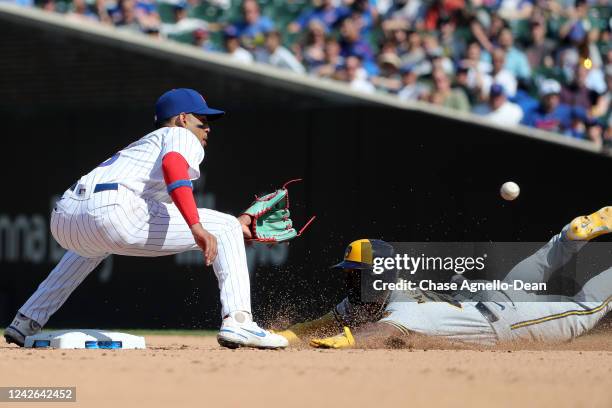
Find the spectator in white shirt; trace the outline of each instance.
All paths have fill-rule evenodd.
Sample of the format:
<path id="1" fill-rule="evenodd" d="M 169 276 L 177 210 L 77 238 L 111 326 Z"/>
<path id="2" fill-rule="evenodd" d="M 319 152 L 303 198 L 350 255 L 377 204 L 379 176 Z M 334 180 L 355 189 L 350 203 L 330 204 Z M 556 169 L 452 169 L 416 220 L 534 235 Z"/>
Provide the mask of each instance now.
<path id="1" fill-rule="evenodd" d="M 350 56 L 345 59 L 345 64 L 339 72 L 337 77 L 347 82 L 352 89 L 359 92 L 370 93 L 375 93 L 375 86 L 367 80 L 367 74 L 362 66 L 361 60 L 356 56 Z"/>
<path id="2" fill-rule="evenodd" d="M 301 74 L 305 73 L 305 68 L 289 50 L 281 44 L 281 34 L 277 31 L 273 30 L 265 34 L 265 39 L 264 48 L 257 51 L 256 56 L 257 61 L 261 62 L 283 69 L 289 70 L 295 73 Z"/>
<path id="3" fill-rule="evenodd" d="M 505 126 L 513 126 L 519 124 L 523 117 L 523 111 L 518 105 L 508 101 L 506 95 L 504 87 L 500 84 L 494 83 L 489 90 L 489 97 L 488 106 L 480 112 L 488 120 L 497 124 Z"/>
<path id="4" fill-rule="evenodd" d="M 483 79 L 485 75 L 489 74 L 492 69 L 491 64 L 483 59 L 482 54 L 482 46 L 475 40 L 468 44 L 465 56 L 465 58 L 459 62 L 460 66 L 467 70 L 467 82 L 466 84 L 470 91 L 476 94 L 481 94 L 483 87 Z"/>
<path id="5" fill-rule="evenodd" d="M 196 30 L 201 29 L 208 30 L 207 22 L 197 18 L 189 17 L 189 3 L 181 1 L 173 6 L 174 23 L 163 23 L 161 26 L 161 33 L 163 37 L 168 37 L 172 38 L 172 36 L 180 35 L 193 32 Z"/>
<path id="6" fill-rule="evenodd" d="M 482 91 L 484 101 L 488 99 L 488 94 L 489 90 L 494 83 L 502 85 L 506 96 L 511 98 L 515 96 L 517 88 L 517 80 L 513 73 L 505 68 L 506 58 L 506 51 L 501 48 L 496 48 L 492 54 L 492 72 L 488 75 L 484 75 L 482 80 L 483 84 Z"/>
<path id="7" fill-rule="evenodd" d="M 224 32 L 224 44 L 226 52 L 235 60 L 241 63 L 247 64 L 251 64 L 254 59 L 251 53 L 245 49 L 240 46 L 240 40 L 237 34 L 236 29 L 232 26 L 228 26 Z"/>
<path id="8" fill-rule="evenodd" d="M 398 93 L 398 99 L 405 101 L 415 101 L 421 99 L 428 91 L 426 86 L 418 82 L 418 75 L 413 65 L 408 65 L 400 68 L 402 83 L 402 87 Z"/>

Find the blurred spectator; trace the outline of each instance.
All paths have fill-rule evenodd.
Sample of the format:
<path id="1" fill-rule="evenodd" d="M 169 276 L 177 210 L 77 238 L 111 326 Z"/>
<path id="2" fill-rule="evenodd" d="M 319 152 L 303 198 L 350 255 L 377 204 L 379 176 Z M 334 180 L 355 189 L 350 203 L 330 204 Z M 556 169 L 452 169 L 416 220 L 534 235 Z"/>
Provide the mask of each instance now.
<path id="1" fill-rule="evenodd" d="M 304 73 L 305 69 L 304 68 L 288 49 L 281 45 L 281 34 L 277 31 L 270 31 L 266 34 L 265 41 L 265 45 L 256 51 L 256 60 L 279 68 L 289 70 L 296 73 Z"/>
<path id="2" fill-rule="evenodd" d="M 423 28 L 421 27 L 415 27 L 417 20 L 422 20 L 426 11 L 423 2 L 420 0 L 394 0 L 392 5 L 388 9 L 385 14 L 385 20 L 383 23 L 383 29 L 387 30 L 392 29 L 404 29 Z"/>
<path id="3" fill-rule="evenodd" d="M 57 5 L 55 1 L 56 0 L 42 0 L 41 5 L 42 9 L 47 12 L 57 12 Z"/>
<path id="4" fill-rule="evenodd" d="M 529 18 L 532 14 L 534 2 L 533 0 L 501 0 L 498 11 L 499 15 L 503 18 L 507 20 L 523 20 Z"/>
<path id="5" fill-rule="evenodd" d="M 444 55 L 444 51 L 440 45 L 436 36 L 432 35 L 425 35 L 423 39 L 423 46 L 427 59 L 421 66 L 422 67 L 420 71 L 421 74 L 429 74 L 437 67 L 443 69 L 448 75 L 452 75 L 454 72 L 453 62 L 449 58 Z"/>
<path id="6" fill-rule="evenodd" d="M 604 143 L 604 127 L 601 122 L 596 120 L 592 119 L 587 121 L 586 128 L 586 139 L 592 142 L 597 146 L 602 147 Z"/>
<path id="7" fill-rule="evenodd" d="M 95 10 L 100 22 L 104 24 L 112 25 L 113 23 L 109 10 L 107 3 L 107 0 L 94 0 L 95 7 L 94 5 Z"/>
<path id="8" fill-rule="evenodd" d="M 531 111 L 526 113 L 522 123 L 528 126 L 547 131 L 564 133 L 571 128 L 571 110 L 569 106 L 560 103 L 560 98 L 561 86 L 555 79 L 545 79 L 540 82 L 539 91 L 541 101 L 538 107 Z"/>
<path id="9" fill-rule="evenodd" d="M 591 92 L 585 85 L 587 70 L 583 65 L 579 64 L 576 67 L 573 81 L 569 85 L 563 86 L 560 96 L 560 101 L 565 104 L 575 107 L 577 106 L 589 112 L 592 105 L 591 98 Z"/>
<path id="10" fill-rule="evenodd" d="M 304 29 L 313 21 L 317 21 L 322 24 L 326 32 L 330 32 L 338 22 L 349 15 L 349 9 L 345 7 L 335 7 L 333 0 L 312 0 L 312 9 L 308 9 L 302 12 L 295 21 L 288 26 L 288 31 L 291 33 L 296 33 Z"/>
<path id="11" fill-rule="evenodd" d="M 602 55 L 599 49 L 598 43 L 600 36 L 600 30 L 597 28 L 593 28 L 587 33 L 586 57 L 590 62 L 590 68 L 598 69 L 602 68 L 604 64 Z M 611 6 L 611 15 L 612 13 L 612 4 Z M 610 28 L 612 29 L 612 25 Z"/>
<path id="12" fill-rule="evenodd" d="M 470 90 L 476 94 L 481 94 L 483 87 L 483 78 L 490 72 L 492 68 L 491 64 L 485 61 L 481 57 L 481 53 L 482 49 L 480 45 L 477 41 L 473 41 L 468 44 L 465 58 L 460 63 L 460 67 L 467 70 L 467 85 Z"/>
<path id="13" fill-rule="evenodd" d="M 258 46 L 262 46 L 264 42 L 264 37 L 266 33 L 274 29 L 274 23 L 267 17 L 261 15 L 259 6 L 256 0 L 243 0 L 242 7 L 242 20 L 239 21 L 233 24 L 238 36 L 241 40 L 242 45 L 246 48 L 251 50 Z"/>
<path id="14" fill-rule="evenodd" d="M 461 111 L 468 112 L 470 111 L 470 106 L 469 101 L 465 93 L 459 88 L 451 88 L 451 82 L 446 73 L 441 69 L 437 69 L 432 73 L 433 87 L 432 91 L 429 97 L 429 101 L 434 104 Z"/>
<path id="15" fill-rule="evenodd" d="M 556 75 L 564 78 L 565 80 L 569 81 L 573 80 L 573 76 L 575 68 L 580 62 L 580 56 L 579 51 L 577 47 L 569 46 L 558 48 L 557 53 L 556 70 L 561 75 Z"/>
<path id="16" fill-rule="evenodd" d="M 510 28 L 505 28 L 501 30 L 498 40 L 499 46 L 506 51 L 506 61 L 505 68 L 511 72 L 516 78 L 522 78 L 526 79 L 530 77 L 531 71 L 526 55 L 524 53 L 514 46 L 514 38 Z"/>
<path id="17" fill-rule="evenodd" d="M 157 10 L 157 4 L 155 0 L 136 0 L 135 11 L 137 20 L 138 20 L 143 31 L 159 31 L 160 29 L 161 22 L 159 14 Z"/>
<path id="18" fill-rule="evenodd" d="M 494 83 L 490 86 L 488 104 L 487 108 L 480 112 L 486 119 L 503 126 L 511 126 L 518 125 L 521 121 L 523 117 L 523 110 L 517 105 L 507 100 L 505 89 L 501 84 Z"/>
<path id="19" fill-rule="evenodd" d="M 496 48 L 492 54 L 492 65 L 493 67 L 490 75 L 484 75 L 482 81 L 482 90 L 484 99 L 488 99 L 488 93 L 493 83 L 499 84 L 503 87 L 505 95 L 511 98 L 515 96 L 517 87 L 517 79 L 509 70 L 505 69 L 506 53 L 502 48 Z"/>
<path id="20" fill-rule="evenodd" d="M 225 29 L 224 34 L 224 43 L 225 51 L 235 60 L 242 63 L 248 64 L 252 63 L 254 59 L 251 53 L 247 50 L 241 47 L 239 38 L 236 30 L 234 26 L 230 26 Z"/>
<path id="21" fill-rule="evenodd" d="M 110 15 L 115 26 L 124 29 L 135 32 L 142 32 L 141 26 L 136 16 L 135 4 L 135 0 L 118 0 L 116 7 L 110 11 Z"/>
<path id="22" fill-rule="evenodd" d="M 471 37 L 481 45 L 487 52 L 492 50 L 494 47 L 492 40 L 499 37 L 499 33 L 506 25 L 504 21 L 495 14 L 490 17 L 485 13 L 477 13 L 475 14 L 465 11 L 460 14 L 463 24 L 469 27 L 471 33 Z M 501 26 L 498 28 L 497 21 L 501 21 Z"/>
<path id="23" fill-rule="evenodd" d="M 383 31 L 384 40 L 383 41 L 392 43 L 394 45 L 396 53 L 401 56 L 401 55 L 405 54 L 408 50 L 407 35 L 407 31 L 399 29 L 389 30 Z"/>
<path id="24" fill-rule="evenodd" d="M 362 66 L 362 63 L 359 57 L 353 55 L 346 57 L 344 65 L 337 74 L 338 79 L 346 81 L 352 89 L 359 92 L 370 93 L 376 92 L 374 85 L 367 80 L 367 73 Z"/>
<path id="25" fill-rule="evenodd" d="M 424 29 L 430 31 L 434 30 L 437 28 L 440 18 L 445 18 L 453 15 L 455 11 L 462 10 L 465 6 L 465 0 L 436 0 L 431 3 L 425 12 L 424 21 Z"/>
<path id="26" fill-rule="evenodd" d="M 565 135 L 578 139 L 586 139 L 587 135 L 587 127 L 586 125 L 587 121 L 586 114 L 584 110 L 580 108 L 571 109 L 570 118 L 570 128 L 565 131 Z"/>
<path id="27" fill-rule="evenodd" d="M 396 0 L 373 0 L 372 3 L 376 9 L 377 13 L 379 17 L 386 15 L 386 14 L 390 9 L 395 1 Z"/>
<path id="28" fill-rule="evenodd" d="M 87 0 L 73 0 L 71 10 L 66 14 L 67 18 L 89 21 L 98 21 L 100 20 L 96 12 L 91 9 L 86 1 Z"/>
<path id="29" fill-rule="evenodd" d="M 332 37 L 327 39 L 325 45 L 325 56 L 323 64 L 319 66 L 314 68 L 311 72 L 319 76 L 323 77 L 332 78 L 336 73 L 338 69 L 344 65 L 344 59 L 341 55 L 341 50 L 340 45 L 336 39 Z"/>
<path id="30" fill-rule="evenodd" d="M 427 88 L 422 84 L 418 83 L 418 76 L 413 66 L 409 65 L 410 66 L 405 66 L 400 69 L 401 77 L 401 81 L 402 87 L 398 93 L 398 99 L 405 101 L 415 101 L 423 98 L 427 93 Z"/>
<path id="31" fill-rule="evenodd" d="M 196 28 L 193 32 L 193 37 L 194 45 L 202 50 L 211 52 L 218 51 L 218 47 L 211 41 L 209 31 L 206 24 L 204 27 Z"/>
<path id="32" fill-rule="evenodd" d="M 552 68 L 554 61 L 553 57 L 555 50 L 555 43 L 550 39 L 546 38 L 546 26 L 543 20 L 536 19 L 530 22 L 530 36 L 529 43 L 526 49 L 526 54 L 530 67 L 534 69 L 541 67 Z"/>
<path id="33" fill-rule="evenodd" d="M 604 119 L 607 114 L 612 121 L 612 61 L 606 65 L 606 71 L 605 77 L 606 85 L 606 90 L 602 93 L 597 95 L 596 102 L 592 108 L 591 113 L 592 117 Z"/>
<path id="34" fill-rule="evenodd" d="M 469 80 L 469 70 L 467 66 L 461 63 L 457 66 L 455 78 L 454 85 L 458 88 L 462 89 L 468 98 L 471 106 L 479 104 L 481 100 L 481 96 L 480 88 L 471 87 Z"/>
<path id="35" fill-rule="evenodd" d="M 586 0 L 575 0 L 574 8 L 569 8 L 566 12 L 567 16 L 569 17 L 563 26 L 559 30 L 559 36 L 576 44 L 582 43 L 591 27 L 591 24 L 588 18 L 588 6 Z"/>
<path id="36" fill-rule="evenodd" d="M 164 36 L 210 51 L 221 48 L 237 61 L 251 63 L 255 52 L 260 61 L 297 72 L 346 81 L 355 89 L 366 92 L 377 90 L 398 95 L 401 100 L 427 100 L 435 104 L 465 111 L 475 105 L 474 112 L 490 116 L 498 123 L 515 123 L 519 114 L 517 104 L 525 114 L 521 122 L 537 128 L 554 131 L 612 146 L 612 96 L 612 26 L 610 0 L 307 0 L 289 1 L 247 0 L 165 0 L 175 8 L 161 25 L 157 0 L 39 0 L 37 6 L 47 11 L 65 13 L 70 18 L 115 25 L 122 29 L 158 35 L 160 30 Z M 272 20 L 262 14 L 261 6 L 266 15 L 278 16 L 278 25 L 298 15 L 286 28 L 292 42 L 283 44 Z M 228 26 L 225 11 L 233 13 L 236 5 L 240 7 L 241 17 Z M 8 0 L 15 3 L 32 7 L 32 0 Z M 431 89 L 418 79 L 431 78 L 433 84 Z M 221 38 L 213 35 L 224 27 Z M 558 78 L 564 86 L 555 81 L 540 78 Z"/>
<path id="37" fill-rule="evenodd" d="M 187 33 L 192 33 L 196 30 L 208 30 L 208 26 L 206 22 L 200 19 L 189 17 L 189 4 L 183 1 L 182 1 L 172 6 L 174 22 L 172 23 L 164 23 L 161 27 L 161 34 L 167 37 L 178 36 Z"/>
<path id="38" fill-rule="evenodd" d="M 439 42 L 444 55 L 455 61 L 460 59 L 464 55 L 466 48 L 465 39 L 458 35 L 456 31 L 456 22 L 451 18 L 445 18 L 440 18 L 439 25 L 440 38 Z"/>
<path id="39" fill-rule="evenodd" d="M 317 20 L 313 20 L 308 24 L 308 28 L 302 53 L 302 61 L 309 72 L 311 72 L 325 63 L 325 45 L 326 41 L 324 24 Z"/>
<path id="40" fill-rule="evenodd" d="M 559 37 L 563 40 L 559 54 L 558 63 L 567 79 L 573 81 L 573 75 L 576 65 L 577 65 L 588 59 L 587 68 L 592 68 L 593 62 L 589 54 L 590 50 L 597 54 L 593 56 L 598 63 L 602 62 L 597 47 L 589 47 L 590 38 L 589 33 L 593 27 L 591 22 L 588 17 L 588 6 L 585 0 L 576 0 L 574 7 L 567 10 L 567 21 L 559 30 Z"/>
<path id="41" fill-rule="evenodd" d="M 491 52 L 495 46 L 494 42 L 500 35 L 501 31 L 509 26 L 506 20 L 504 20 L 497 12 L 492 12 L 490 15 L 481 13 L 477 13 L 477 17 L 472 20 L 471 28 L 475 39 L 480 42 L 487 52 Z"/>
<path id="42" fill-rule="evenodd" d="M 400 68 L 401 60 L 394 51 L 390 50 L 381 54 L 378 59 L 379 67 L 379 74 L 371 78 L 371 82 L 378 89 L 388 93 L 397 93 L 402 85 L 400 74 Z"/>
<path id="43" fill-rule="evenodd" d="M 599 30 L 593 28 L 589 33 L 587 39 L 588 44 L 585 48 L 588 56 L 581 61 L 582 65 L 588 70 L 587 76 L 585 82 L 585 86 L 591 90 L 599 94 L 606 92 L 607 87 L 605 81 L 605 67 L 602 55 L 599 50 L 598 42 L 599 34 Z M 608 41 L 608 52 L 609 56 L 607 58 L 609 65 L 612 57 L 612 41 Z M 612 18 L 611 16 L 610 27 L 612 30 Z M 612 14 L 612 6 L 610 9 Z"/>
<path id="44" fill-rule="evenodd" d="M 537 109 L 539 105 L 539 101 L 537 98 L 538 95 L 536 93 L 535 97 L 531 95 L 529 88 L 525 82 L 519 82 L 517 89 L 516 95 L 510 100 L 520 106 L 523 112 L 526 113 L 531 111 Z"/>
<path id="45" fill-rule="evenodd" d="M 408 31 L 406 37 L 405 46 L 400 45 L 405 51 L 401 55 L 402 65 L 411 65 L 415 66 L 425 61 L 426 55 L 424 48 L 422 46 L 422 41 L 421 37 L 419 33 L 415 31 Z"/>
<path id="46" fill-rule="evenodd" d="M 341 55 L 346 58 L 350 56 L 357 56 L 362 62 L 364 69 L 371 75 L 375 75 L 377 71 L 373 50 L 367 42 L 361 38 L 357 25 L 353 20 L 347 18 L 342 23 L 340 32 L 341 36 L 340 44 L 341 48 Z"/>
<path id="47" fill-rule="evenodd" d="M 361 36 L 365 36 L 369 35 L 374 24 L 377 15 L 375 9 L 370 6 L 369 0 L 350 0 L 344 2 L 350 5 L 350 10 L 349 15 L 345 18 L 350 18 L 355 24 Z"/>

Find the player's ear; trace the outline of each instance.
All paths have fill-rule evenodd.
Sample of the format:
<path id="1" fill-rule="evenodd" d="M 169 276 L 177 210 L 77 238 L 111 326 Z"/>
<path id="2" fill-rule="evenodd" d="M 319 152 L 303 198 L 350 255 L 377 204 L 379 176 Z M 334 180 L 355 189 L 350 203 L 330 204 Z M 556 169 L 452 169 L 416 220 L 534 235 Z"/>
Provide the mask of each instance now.
<path id="1" fill-rule="evenodd" d="M 186 127 L 187 121 L 187 114 L 183 113 L 181 113 L 175 117 L 173 121 L 174 126 L 181 127 Z"/>

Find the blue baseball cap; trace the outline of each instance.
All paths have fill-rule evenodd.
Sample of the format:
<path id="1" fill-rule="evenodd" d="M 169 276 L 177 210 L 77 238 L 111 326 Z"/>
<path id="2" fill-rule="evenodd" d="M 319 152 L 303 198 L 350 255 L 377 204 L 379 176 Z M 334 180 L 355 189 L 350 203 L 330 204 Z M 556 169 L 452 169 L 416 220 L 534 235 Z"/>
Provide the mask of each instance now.
<path id="1" fill-rule="evenodd" d="M 505 95 L 505 91 L 504 87 L 500 84 L 495 83 L 491 85 L 490 90 L 490 97 L 496 97 L 501 95 Z"/>
<path id="2" fill-rule="evenodd" d="M 226 39 L 229 38 L 238 38 L 239 36 L 238 30 L 235 26 L 231 25 L 229 26 L 227 26 L 223 32 L 223 34 Z"/>
<path id="3" fill-rule="evenodd" d="M 202 115 L 206 115 L 208 120 L 211 121 L 221 118 L 225 113 L 225 111 L 209 108 L 203 96 L 195 90 L 186 88 L 177 88 L 164 93 L 157 101 L 155 107 L 155 122 L 160 122 L 168 119 L 181 113 L 192 113 Z"/>

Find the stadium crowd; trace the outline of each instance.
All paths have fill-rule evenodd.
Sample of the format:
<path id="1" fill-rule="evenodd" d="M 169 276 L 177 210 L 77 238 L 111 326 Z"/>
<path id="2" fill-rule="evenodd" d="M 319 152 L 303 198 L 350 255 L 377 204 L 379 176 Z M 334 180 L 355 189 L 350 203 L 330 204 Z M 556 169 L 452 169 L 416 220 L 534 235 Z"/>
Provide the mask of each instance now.
<path id="1" fill-rule="evenodd" d="M 190 43 L 208 52 L 226 52 L 241 63 L 261 62 L 294 72 L 347 82 L 351 88 L 361 92 L 382 92 L 395 95 L 403 101 L 419 100 L 457 110 L 475 113 L 498 124 L 509 125 L 523 124 L 612 148 L 612 6 L 609 0 L 166 0 L 73 0 L 68 3 L 57 0 L 13 0 L 20 5 L 40 7 L 46 11 L 64 13 L 67 18 L 93 21 L 154 36 Z"/>

